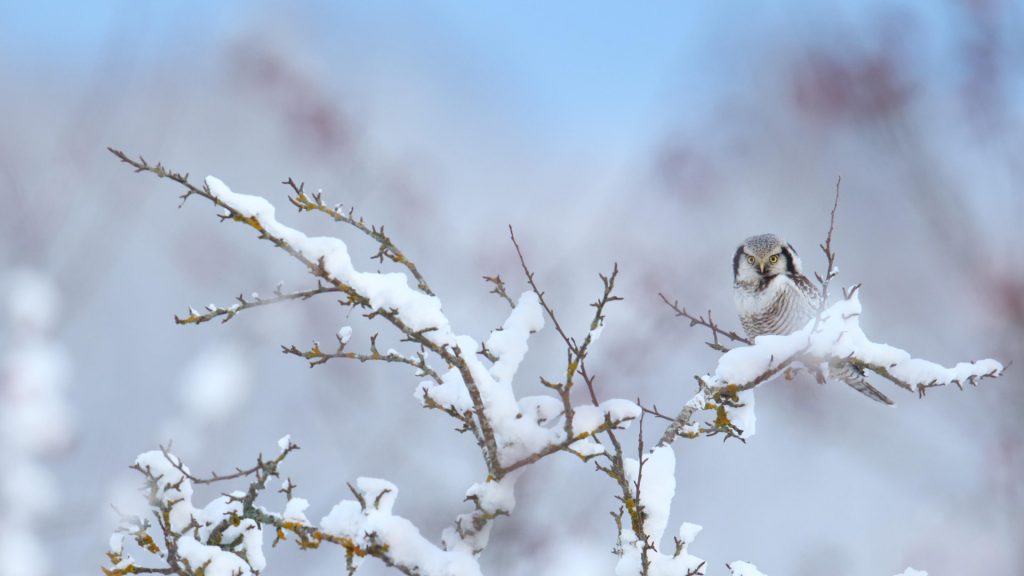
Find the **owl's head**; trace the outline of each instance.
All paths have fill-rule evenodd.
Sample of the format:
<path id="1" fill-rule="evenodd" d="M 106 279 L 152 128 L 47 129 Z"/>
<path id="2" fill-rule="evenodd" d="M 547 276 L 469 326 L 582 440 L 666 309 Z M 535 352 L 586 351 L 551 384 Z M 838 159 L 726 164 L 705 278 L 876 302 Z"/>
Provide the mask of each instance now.
<path id="1" fill-rule="evenodd" d="M 734 256 L 734 278 L 736 282 L 749 282 L 771 277 L 781 274 L 798 275 L 801 271 L 801 262 L 792 246 L 774 234 L 763 234 L 747 238 L 738 248 Z"/>

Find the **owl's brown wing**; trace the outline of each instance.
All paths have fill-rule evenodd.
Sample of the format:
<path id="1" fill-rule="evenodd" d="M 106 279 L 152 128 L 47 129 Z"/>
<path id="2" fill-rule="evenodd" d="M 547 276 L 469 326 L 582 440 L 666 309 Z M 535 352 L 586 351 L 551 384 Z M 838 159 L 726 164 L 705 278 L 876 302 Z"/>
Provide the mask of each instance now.
<path id="1" fill-rule="evenodd" d="M 820 295 L 818 288 L 805 276 L 801 274 L 796 274 L 790 276 L 796 286 L 808 301 L 816 308 L 817 308 Z"/>

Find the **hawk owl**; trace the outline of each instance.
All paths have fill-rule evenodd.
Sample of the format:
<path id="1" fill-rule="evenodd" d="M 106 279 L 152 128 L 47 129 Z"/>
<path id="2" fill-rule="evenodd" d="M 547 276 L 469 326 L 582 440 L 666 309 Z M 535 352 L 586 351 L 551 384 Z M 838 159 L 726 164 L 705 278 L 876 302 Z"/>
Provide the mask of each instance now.
<path id="1" fill-rule="evenodd" d="M 763 334 L 787 335 L 801 329 L 814 317 L 820 292 L 801 272 L 801 262 L 794 247 L 772 233 L 748 237 L 736 250 L 733 261 L 734 277 L 734 298 L 742 325 L 750 339 Z M 879 402 L 893 404 L 891 400 L 867 382 L 862 370 L 851 363 L 838 360 L 829 364 L 829 377 L 842 381 L 863 394 Z"/>

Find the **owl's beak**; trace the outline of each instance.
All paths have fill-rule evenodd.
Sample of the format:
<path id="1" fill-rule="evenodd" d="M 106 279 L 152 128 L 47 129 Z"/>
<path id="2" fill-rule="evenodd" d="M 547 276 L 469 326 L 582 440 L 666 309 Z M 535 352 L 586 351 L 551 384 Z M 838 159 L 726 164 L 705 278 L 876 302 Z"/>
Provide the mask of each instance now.
<path id="1" fill-rule="evenodd" d="M 760 259 L 759 262 L 760 268 L 760 272 L 763 274 L 765 266 L 765 263 L 763 259 Z"/>

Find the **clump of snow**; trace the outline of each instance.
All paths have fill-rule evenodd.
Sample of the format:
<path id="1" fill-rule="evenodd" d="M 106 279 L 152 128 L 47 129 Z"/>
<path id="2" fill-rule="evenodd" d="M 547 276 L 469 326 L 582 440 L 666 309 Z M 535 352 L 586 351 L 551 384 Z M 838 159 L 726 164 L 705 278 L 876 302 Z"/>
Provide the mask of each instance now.
<path id="1" fill-rule="evenodd" d="M 251 518 L 239 518 L 243 512 L 241 500 L 246 494 L 237 491 L 214 499 L 202 508 L 195 507 L 192 500 L 194 493 L 189 470 L 175 455 L 161 451 L 149 451 L 138 456 L 135 464 L 150 477 L 157 509 L 150 511 L 154 514 L 163 514 L 162 510 L 166 509 L 170 530 L 178 535 L 174 538 L 179 555 L 193 566 L 205 566 L 204 574 L 215 576 L 246 576 L 263 570 L 267 564 L 263 551 L 263 534 L 260 525 Z M 124 532 L 134 532 L 138 527 L 129 523 L 111 538 L 110 545 L 112 551 L 123 550 Z M 231 548 L 211 544 L 209 540 L 216 530 L 220 530 L 219 541 L 223 543 L 234 543 Z M 288 503 L 291 511 L 301 516 L 301 503 Z"/>
<path id="2" fill-rule="evenodd" d="M 602 444 L 593 440 L 591 436 L 571 443 L 569 449 L 581 457 L 588 458 L 599 455 L 606 453 L 606 447 Z"/>
<path id="3" fill-rule="evenodd" d="M 493 332 L 486 342 L 486 346 L 498 359 L 492 366 L 490 371 L 495 380 L 504 384 L 510 384 L 528 349 L 527 341 L 531 334 L 544 328 L 544 313 L 537 296 L 533 291 L 527 291 L 521 295 L 515 307 L 500 329 Z"/>
<path id="4" fill-rule="evenodd" d="M 290 434 L 282 437 L 277 441 L 277 445 L 282 453 L 291 445 L 291 438 Z"/>
<path id="5" fill-rule="evenodd" d="M 498 359 L 489 369 L 475 354 L 461 354 L 467 370 L 480 394 L 483 408 L 495 434 L 499 461 L 503 465 L 510 465 L 547 447 L 566 442 L 564 426 L 552 425 L 554 418 L 564 417 L 561 401 L 554 398 L 533 397 L 517 400 L 512 385 L 515 374 L 526 352 L 528 334 L 543 327 L 543 311 L 535 294 L 528 292 L 523 294 L 502 329 L 494 332 L 489 339 L 487 347 Z M 441 377 L 442 382 L 424 381 L 416 390 L 415 395 L 425 406 L 429 400 L 463 413 L 474 408 L 462 370 L 452 368 Z M 631 402 L 623 400 L 609 400 L 597 407 L 585 405 L 574 408 L 573 435 L 589 435 L 604 424 L 606 416 L 624 426 L 640 415 L 640 408 Z M 468 336 L 457 336 L 456 341 L 460 351 L 479 350 L 477 342 Z M 585 454 L 599 453 L 597 448 L 580 444 L 579 451 Z"/>
<path id="6" fill-rule="evenodd" d="M 753 390 L 747 390 L 737 393 L 740 406 L 727 406 L 726 409 L 727 416 L 732 424 L 741 431 L 740 438 L 748 438 L 754 435 L 756 430 L 755 395 Z"/>
<path id="7" fill-rule="evenodd" d="M 226 553 L 222 548 L 201 543 L 191 536 L 187 535 L 178 539 L 177 544 L 179 555 L 193 566 L 204 566 L 204 576 L 234 576 L 251 574 L 252 570 L 248 564 L 240 557 L 230 553 Z"/>
<path id="8" fill-rule="evenodd" d="M 328 515 L 322 518 L 320 522 L 321 528 L 330 533 L 340 535 L 353 535 L 357 534 L 360 523 L 363 519 L 363 512 L 358 502 L 351 500 L 344 500 L 332 508 Z"/>
<path id="9" fill-rule="evenodd" d="M 427 405 L 429 399 L 441 405 L 451 407 L 460 412 L 465 412 L 473 408 L 473 404 L 467 388 L 459 370 L 453 367 L 442 375 L 442 383 L 438 384 L 432 381 L 423 381 L 414 392 L 414 396 L 423 406 Z"/>
<path id="10" fill-rule="evenodd" d="M 298 522 L 304 524 L 310 524 L 304 512 L 309 507 L 309 503 L 306 499 L 294 497 L 287 502 L 286 507 L 283 513 L 283 519 Z"/>
<path id="11" fill-rule="evenodd" d="M 680 527 L 678 533 L 678 538 L 683 545 L 683 549 L 695 540 L 698 534 L 703 530 L 703 526 L 688 522 L 683 522 Z"/>
<path id="12" fill-rule="evenodd" d="M 755 565 L 742 561 L 735 561 L 728 564 L 729 569 L 732 576 L 767 576 L 759 571 Z"/>
<path id="13" fill-rule="evenodd" d="M 551 396 L 542 395 L 540 396 L 530 396 L 519 398 L 519 404 L 521 413 L 538 424 L 543 424 L 553 420 L 562 414 L 563 409 L 563 405 L 561 401 Z"/>
<path id="14" fill-rule="evenodd" d="M 172 530 L 179 531 L 189 524 L 194 510 L 191 501 L 193 490 L 191 482 L 182 471 L 189 472 L 188 468 L 182 464 L 178 458 L 172 454 L 165 455 L 162 451 L 157 450 L 144 453 L 138 456 L 135 463 L 141 469 L 148 472 L 156 481 L 156 490 L 154 497 L 162 503 L 170 506 L 170 526 Z"/>
<path id="15" fill-rule="evenodd" d="M 894 576 L 928 576 L 928 572 L 917 570 L 913 568 L 908 567 L 905 571 Z"/>
<path id="16" fill-rule="evenodd" d="M 631 401 L 623 399 L 609 399 L 600 404 L 601 411 L 608 415 L 614 421 L 624 421 L 623 428 L 628 427 L 631 421 L 640 417 L 642 410 L 637 404 Z"/>
<path id="17" fill-rule="evenodd" d="M 660 542 L 668 521 L 671 505 L 675 491 L 675 455 L 670 446 L 661 446 L 650 452 L 643 462 L 643 471 L 640 486 L 639 502 L 645 512 L 644 530 L 656 542 Z M 630 485 L 635 485 L 640 475 L 640 462 L 634 459 L 626 459 L 625 469 Z"/>
<path id="18" fill-rule="evenodd" d="M 346 344 L 350 341 L 352 334 L 352 327 L 347 325 L 340 328 L 337 335 L 342 344 Z"/>
<path id="19" fill-rule="evenodd" d="M 125 534 L 121 532 L 115 532 L 109 539 L 108 549 L 111 553 L 119 555 L 123 553 L 124 547 L 124 540 Z"/>
<path id="20" fill-rule="evenodd" d="M 648 574 L 652 576 L 671 576 L 681 574 L 704 575 L 704 560 L 688 553 L 687 549 L 703 527 L 689 523 L 683 523 L 678 533 L 683 545 L 678 554 L 664 554 L 661 547 L 675 491 L 675 455 L 670 446 L 660 446 L 645 455 L 641 476 L 640 462 L 634 459 L 626 459 L 625 467 L 628 483 L 634 487 L 639 479 L 639 502 L 644 512 L 644 530 L 655 548 L 647 550 L 649 566 Z M 642 574 L 644 550 L 646 546 L 624 521 L 620 538 L 622 545 L 622 554 L 616 566 L 615 576 L 636 576 Z"/>
<path id="21" fill-rule="evenodd" d="M 466 500 L 473 501 L 479 511 L 492 516 L 511 513 L 516 505 L 514 490 L 517 481 L 524 469 L 520 469 L 510 473 L 500 480 L 489 479 L 485 482 L 472 485 L 466 492 Z M 457 550 L 472 554 L 484 549 L 488 542 L 492 524 L 488 523 L 481 528 L 474 526 L 474 512 L 459 515 L 454 526 L 446 529 L 442 535 L 442 543 L 446 550 Z"/>
<path id="22" fill-rule="evenodd" d="M 466 497 L 475 499 L 479 506 L 488 513 L 509 512 L 514 509 L 516 502 L 514 492 L 515 477 L 507 476 L 500 481 L 490 480 L 482 484 L 475 484 L 466 492 Z"/>
<path id="23" fill-rule="evenodd" d="M 392 483 L 388 481 L 380 479 L 364 477 L 359 477 L 356 482 L 356 489 L 363 497 L 367 501 L 367 505 L 387 514 L 391 513 L 395 501 L 397 497 L 398 491 L 397 487 Z"/>
<path id="24" fill-rule="evenodd" d="M 358 546 L 366 548 L 375 545 L 386 546 L 390 560 L 400 567 L 415 573 L 436 576 L 476 576 L 481 574 L 479 565 L 474 555 L 466 550 L 443 550 L 425 539 L 414 525 L 406 519 L 391 513 L 398 491 L 393 484 L 384 480 L 369 478 L 358 478 L 355 488 L 365 506 L 354 500 L 345 500 L 336 505 L 320 522 L 321 529 L 331 535 L 350 539 Z"/>

